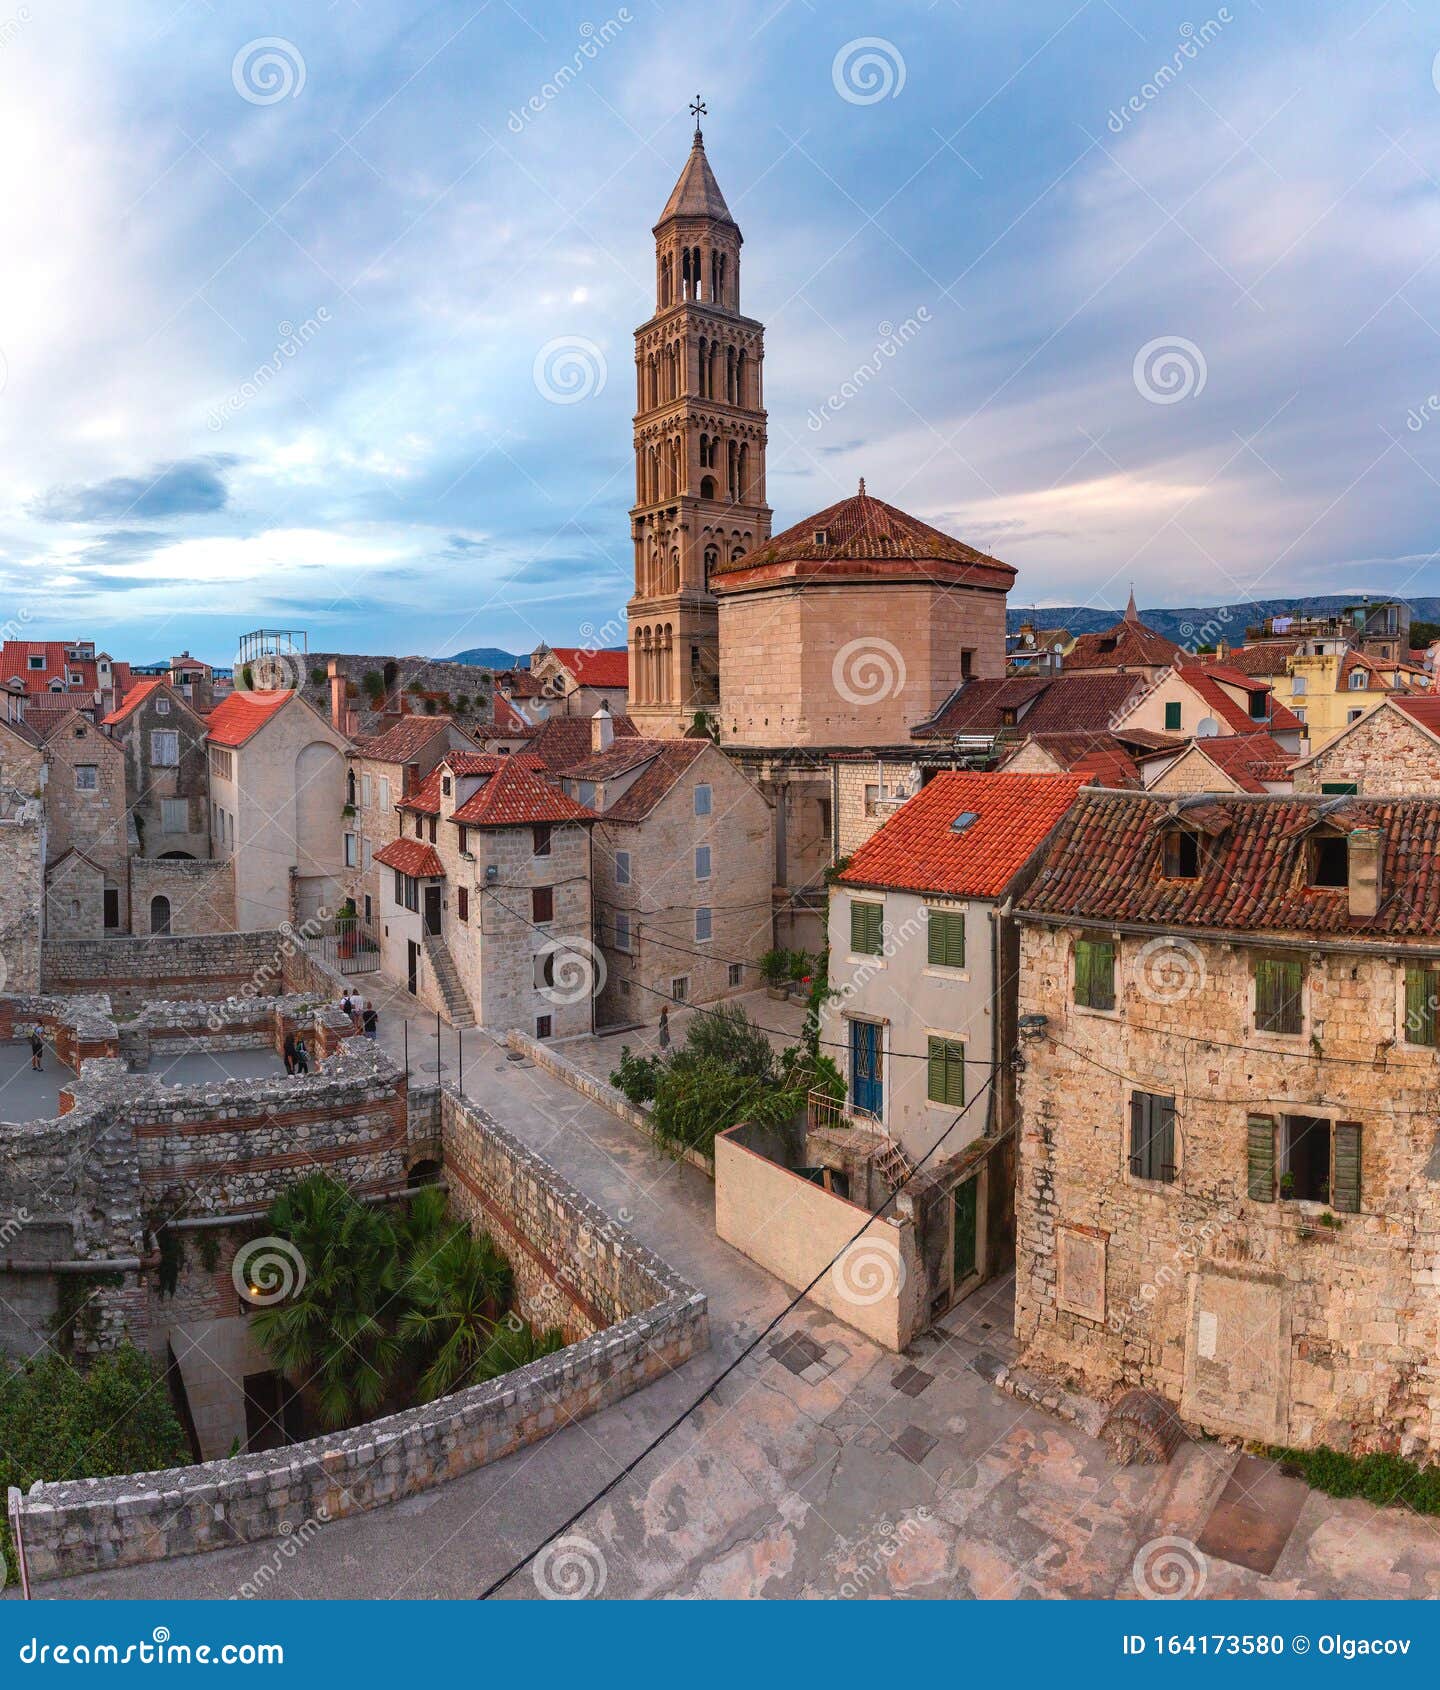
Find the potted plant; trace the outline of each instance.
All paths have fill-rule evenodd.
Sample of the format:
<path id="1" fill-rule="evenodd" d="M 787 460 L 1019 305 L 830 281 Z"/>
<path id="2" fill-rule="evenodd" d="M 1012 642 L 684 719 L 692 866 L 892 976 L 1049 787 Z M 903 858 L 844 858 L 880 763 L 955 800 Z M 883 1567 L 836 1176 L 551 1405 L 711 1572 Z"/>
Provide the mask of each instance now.
<path id="1" fill-rule="evenodd" d="M 788 950 L 773 948 L 763 954 L 759 964 L 761 975 L 765 982 L 768 996 L 776 1000 L 782 1000 L 787 996 L 790 977 L 790 956 Z"/>
<path id="2" fill-rule="evenodd" d="M 801 949 L 789 953 L 789 995 L 797 1001 L 808 1002 L 812 960 L 809 954 Z"/>

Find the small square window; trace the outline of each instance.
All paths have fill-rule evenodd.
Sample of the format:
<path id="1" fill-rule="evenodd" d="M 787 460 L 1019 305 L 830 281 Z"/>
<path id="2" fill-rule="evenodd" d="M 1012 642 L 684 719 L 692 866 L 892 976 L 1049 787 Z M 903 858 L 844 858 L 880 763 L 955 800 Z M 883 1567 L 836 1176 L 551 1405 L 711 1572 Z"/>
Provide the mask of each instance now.
<path id="1" fill-rule="evenodd" d="M 554 892 L 552 886 L 532 887 L 532 920 L 536 923 L 548 923 L 554 920 Z"/>
<path id="2" fill-rule="evenodd" d="M 87 791 L 92 792 L 98 790 L 98 765 L 76 765 L 75 772 L 75 783 L 77 791 Z"/>
<path id="3" fill-rule="evenodd" d="M 1182 704 L 1178 701 L 1168 701 L 1165 705 L 1164 724 L 1166 731 L 1177 731 L 1181 729 L 1182 723 Z"/>
<path id="4" fill-rule="evenodd" d="M 728 984 L 730 988 L 737 988 L 743 985 L 744 967 L 742 963 L 730 963 L 728 969 Z"/>
<path id="5" fill-rule="evenodd" d="M 551 855 L 552 845 L 552 824 L 542 823 L 533 825 L 532 832 L 532 854 L 537 857 L 547 857 Z"/>
<path id="6" fill-rule="evenodd" d="M 545 1014 L 536 1017 L 536 1040 L 549 1040 L 552 1036 L 553 1020 L 551 1015 Z"/>
<path id="7" fill-rule="evenodd" d="M 170 700 L 164 697 L 160 697 L 155 700 L 155 706 L 156 714 L 162 716 L 170 713 L 171 707 Z"/>

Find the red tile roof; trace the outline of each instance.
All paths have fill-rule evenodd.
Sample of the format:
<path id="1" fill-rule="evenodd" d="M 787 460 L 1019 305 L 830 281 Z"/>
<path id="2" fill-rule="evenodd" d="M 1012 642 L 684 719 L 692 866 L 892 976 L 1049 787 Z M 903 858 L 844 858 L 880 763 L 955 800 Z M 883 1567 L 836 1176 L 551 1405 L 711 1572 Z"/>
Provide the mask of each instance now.
<path id="1" fill-rule="evenodd" d="M 441 761 L 456 775 L 476 775 L 491 774 L 510 763 L 536 771 L 543 769 L 544 765 L 534 754 L 524 751 L 509 754 L 462 751 L 451 751 Z"/>
<path id="2" fill-rule="evenodd" d="M 1072 677 L 1063 674 L 1047 678 L 978 679 L 967 682 L 930 722 L 915 727 L 912 737 L 993 736 L 1008 726 L 1030 734 L 1085 731 L 1109 732 L 1115 718 L 1145 689 L 1144 677 L 1134 674 L 1091 673 Z M 1018 712 L 1014 725 L 1004 721 L 1007 709 Z"/>
<path id="3" fill-rule="evenodd" d="M 863 576 L 880 578 L 897 573 L 915 575 L 917 565 L 937 565 L 938 569 L 917 573 L 1008 588 L 1017 574 L 1013 568 L 865 492 L 862 481 L 859 493 L 836 503 L 759 544 L 753 551 L 711 572 L 718 591 L 725 591 L 732 577 L 776 574 L 788 577 Z"/>
<path id="4" fill-rule="evenodd" d="M 558 772 L 576 764 L 591 754 L 591 723 L 587 716 L 573 717 L 552 717 L 540 725 L 526 750 L 536 756 L 547 770 Z M 632 719 L 622 713 L 614 717 L 615 740 L 638 737 L 638 731 Z"/>
<path id="5" fill-rule="evenodd" d="M 370 760 L 401 764 L 411 763 L 418 758 L 437 733 L 447 733 L 453 724 L 450 716 L 407 716 L 377 735 L 360 736 L 354 741 L 356 753 Z"/>
<path id="6" fill-rule="evenodd" d="M 1122 668 L 1168 665 L 1183 648 L 1132 616 L 1128 615 L 1108 629 L 1100 632 L 1081 634 L 1062 660 L 1065 671 L 1072 672 L 1117 670 Z"/>
<path id="7" fill-rule="evenodd" d="M 232 692 L 219 702 L 206 718 L 207 736 L 211 742 L 223 746 L 238 747 L 244 744 L 296 695 L 289 691 L 268 692 Z"/>
<path id="8" fill-rule="evenodd" d="M 419 840 L 402 838 L 394 841 L 375 853 L 373 860 L 415 878 L 443 878 L 445 874 L 444 866 L 435 848 Z"/>
<path id="9" fill-rule="evenodd" d="M 1417 695 L 1398 695 L 1388 701 L 1434 735 L 1440 736 L 1440 697 L 1427 694 Z"/>
<path id="10" fill-rule="evenodd" d="M 1084 782 L 1074 774 L 1049 775 L 947 772 L 936 775 L 920 792 L 898 809 L 855 853 L 837 880 L 846 885 L 883 887 L 956 896 L 999 897 L 1073 803 Z M 952 825 L 967 812 L 977 818 L 959 832 Z"/>
<path id="11" fill-rule="evenodd" d="M 1191 663 L 1180 665 L 1176 672 L 1201 699 L 1210 711 L 1228 726 L 1233 734 L 1252 735 L 1262 726 L 1269 733 L 1288 732 L 1302 733 L 1304 726 L 1291 710 L 1277 699 L 1269 685 L 1257 677 L 1247 676 L 1221 666 L 1210 668 Z M 1254 717 L 1224 689 L 1223 682 L 1248 692 L 1262 692 L 1266 694 L 1267 714 L 1263 719 Z"/>
<path id="12" fill-rule="evenodd" d="M 628 649 L 624 647 L 599 649 L 551 647 L 551 652 L 579 684 L 595 687 L 628 689 Z"/>
<path id="13" fill-rule="evenodd" d="M 497 692 L 494 696 L 492 705 L 495 735 L 505 737 L 527 737 L 536 733 L 536 725 L 521 713 L 514 702 Z"/>
<path id="14" fill-rule="evenodd" d="M 424 814 L 438 815 L 440 810 L 442 770 L 438 765 L 421 782 L 400 798 L 397 808 L 404 810 Z"/>
<path id="15" fill-rule="evenodd" d="M 0 675 L 7 683 L 12 678 L 19 678 L 28 693 L 48 693 L 51 681 L 60 680 L 68 690 L 96 690 L 98 668 L 94 658 L 66 658 L 67 646 L 75 642 L 6 640 L 0 646 Z M 30 669 L 30 656 L 43 656 L 44 668 Z M 73 671 L 82 677 L 78 687 L 70 688 L 69 676 Z"/>
<path id="16" fill-rule="evenodd" d="M 472 827 L 500 827 L 530 825 L 542 823 L 589 822 L 598 819 L 594 811 L 574 801 L 534 773 L 510 758 L 493 774 L 484 779 L 483 783 L 450 818 L 454 823 Z"/>
<path id="17" fill-rule="evenodd" d="M 1430 940 L 1440 931 L 1440 798 L 1343 798 L 1315 795 L 1206 795 L 1203 799 L 1173 800 L 1158 794 L 1106 793 L 1087 789 L 1064 819 L 1022 904 L 1024 909 L 1051 917 L 1128 922 L 1170 930 L 1196 928 L 1278 934 L 1390 935 Z M 1347 890 L 1309 887 L 1307 837 L 1317 824 L 1329 821 L 1346 833 L 1357 827 L 1377 827 L 1383 836 L 1381 905 L 1375 917 L 1351 917 Z M 1162 874 L 1165 822 L 1184 824 L 1188 814 L 1203 833 L 1201 875 L 1194 881 L 1167 880 Z"/>
<path id="18" fill-rule="evenodd" d="M 1243 790 L 1258 793 L 1268 791 L 1267 782 L 1278 782 L 1288 778 L 1293 760 L 1269 733 L 1229 734 L 1194 740 L 1194 747 Z"/>
<path id="19" fill-rule="evenodd" d="M 1280 676 L 1287 673 L 1286 660 L 1301 650 L 1303 642 L 1294 639 L 1266 641 L 1250 646 L 1228 651 L 1223 661 L 1224 666 L 1250 677 Z M 1200 660 L 1203 667 L 1222 662 L 1219 658 L 1208 656 Z"/>
<path id="20" fill-rule="evenodd" d="M 163 677 L 142 680 L 125 693 L 122 703 L 102 719 L 102 725 L 115 725 L 126 719 L 141 702 L 159 688 L 167 686 L 167 682 Z"/>
<path id="21" fill-rule="evenodd" d="M 614 779 L 641 764 L 644 772 L 601 814 L 604 821 L 634 823 L 643 820 L 702 755 L 711 742 L 705 739 L 657 740 L 617 741 L 611 750 L 564 772 L 567 779 L 600 780 Z"/>
<path id="22" fill-rule="evenodd" d="M 1133 757 L 1121 747 L 1117 746 L 1112 749 L 1096 749 L 1087 753 L 1069 766 L 1069 772 L 1082 777 L 1087 783 L 1114 788 L 1138 787 L 1141 783 L 1138 766 Z"/>

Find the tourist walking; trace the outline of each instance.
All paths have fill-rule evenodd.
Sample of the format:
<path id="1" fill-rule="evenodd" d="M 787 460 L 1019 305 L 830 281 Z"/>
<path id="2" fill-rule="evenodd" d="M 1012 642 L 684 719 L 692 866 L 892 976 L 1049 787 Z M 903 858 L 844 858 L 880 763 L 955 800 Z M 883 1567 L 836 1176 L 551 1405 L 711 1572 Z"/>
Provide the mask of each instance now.
<path id="1" fill-rule="evenodd" d="M 286 1034 L 283 1046 L 283 1055 L 286 1075 L 293 1075 L 296 1070 L 296 1040 L 293 1031 Z"/>
<path id="2" fill-rule="evenodd" d="M 658 1041 L 661 1051 L 668 1051 L 671 1044 L 671 1038 L 669 1025 L 668 1006 L 662 1008 L 659 1019 L 658 1030 Z"/>
<path id="3" fill-rule="evenodd" d="M 308 1050 L 304 1037 L 297 1037 L 295 1041 L 295 1072 L 299 1074 L 309 1074 Z"/>
<path id="4" fill-rule="evenodd" d="M 29 1036 L 29 1041 L 31 1056 L 31 1069 L 35 1071 L 43 1071 L 44 1038 L 41 1027 L 37 1024 L 32 1030 Z"/>
<path id="5" fill-rule="evenodd" d="M 372 1001 L 367 999 L 362 1014 L 362 1020 L 364 1036 L 374 1042 L 378 1037 L 378 1014 L 375 1009 Z"/>

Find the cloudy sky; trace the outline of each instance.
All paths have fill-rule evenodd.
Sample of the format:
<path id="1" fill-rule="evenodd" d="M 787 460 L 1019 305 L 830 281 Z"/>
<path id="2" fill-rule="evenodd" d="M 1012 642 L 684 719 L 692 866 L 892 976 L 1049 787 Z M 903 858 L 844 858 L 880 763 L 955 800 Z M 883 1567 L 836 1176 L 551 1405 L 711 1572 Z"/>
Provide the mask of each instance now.
<path id="1" fill-rule="evenodd" d="M 1440 593 L 1434 534 L 1440 474 L 1440 20 L 1407 3 L 1173 7 L 1127 0 L 997 7 L 805 0 L 722 5 L 344 0 L 285 5 L 0 0 L 0 178 L 6 210 L 0 278 L 0 537 L 7 632 L 87 636 L 142 662 L 186 648 L 224 662 L 244 628 L 303 626 L 313 647 L 433 653 L 578 641 L 622 621 L 630 580 L 632 329 L 653 309 L 652 225 L 686 156 L 695 91 L 707 99 L 706 148 L 745 238 L 743 309 L 766 322 L 771 494 L 777 530 L 850 492 L 863 474 L 871 491 L 1002 557 L 1021 571 L 1014 603 L 1090 603 L 1195 604 L 1302 591 Z"/>

